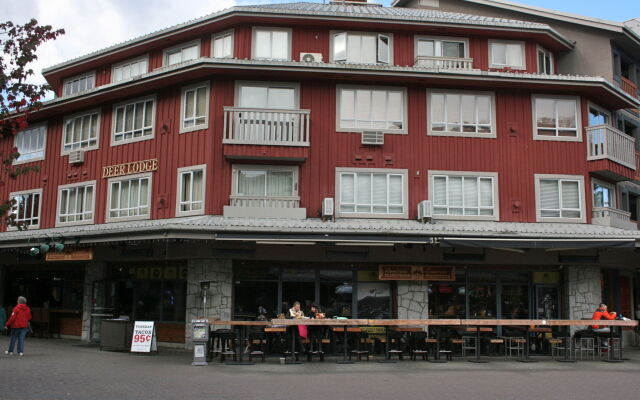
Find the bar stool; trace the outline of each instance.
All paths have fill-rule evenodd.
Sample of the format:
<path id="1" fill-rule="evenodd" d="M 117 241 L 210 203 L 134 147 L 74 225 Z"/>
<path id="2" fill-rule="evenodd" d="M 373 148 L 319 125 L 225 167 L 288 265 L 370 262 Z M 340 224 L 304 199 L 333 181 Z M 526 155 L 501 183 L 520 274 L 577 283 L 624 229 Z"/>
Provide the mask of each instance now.
<path id="1" fill-rule="evenodd" d="M 497 354 L 500 352 L 495 349 L 500 345 L 504 346 L 505 342 L 505 341 L 504 337 L 494 337 L 489 339 L 490 353 Z"/>
<path id="2" fill-rule="evenodd" d="M 589 356 L 593 359 L 596 355 L 596 337 L 594 332 L 587 330 L 577 332 L 574 336 L 574 344 L 573 348 L 576 359 L 579 352 L 580 356 L 580 360 L 584 360 L 585 355 Z"/>
<path id="3" fill-rule="evenodd" d="M 428 361 L 428 351 L 427 342 L 428 336 L 426 332 L 415 332 L 411 334 L 410 347 L 410 359 L 414 361 L 417 360 L 417 356 L 421 356 L 424 361 Z"/>
<path id="4" fill-rule="evenodd" d="M 369 361 L 369 357 L 370 353 L 368 349 L 366 350 L 361 350 L 361 343 L 369 344 L 367 342 L 368 337 L 368 333 L 362 331 L 358 328 L 355 332 L 353 328 L 347 333 L 353 333 L 355 336 L 355 340 L 356 344 L 354 349 L 349 352 L 349 359 L 350 361 L 353 355 L 357 356 L 358 361 L 361 361 L 363 355 L 366 356 L 366 361 Z"/>
<path id="5" fill-rule="evenodd" d="M 562 351 L 566 351 L 565 347 L 563 345 L 563 340 L 559 338 L 549 338 L 548 342 L 551 348 L 551 356 L 555 358 L 560 357 L 560 352 Z"/>
<path id="6" fill-rule="evenodd" d="M 505 353 L 508 349 L 508 355 L 511 359 L 513 356 L 513 352 L 516 351 L 516 357 L 521 357 L 525 350 L 526 339 L 522 337 L 508 337 L 507 340 L 507 344 L 505 347 Z"/>
<path id="7" fill-rule="evenodd" d="M 398 360 L 403 360 L 403 353 L 401 341 L 403 336 L 404 336 L 403 332 L 392 331 L 388 333 L 389 347 L 389 358 L 390 360 L 392 355 L 398 355 Z"/>
<path id="8" fill-rule="evenodd" d="M 219 333 L 220 346 L 220 362 L 223 363 L 226 357 L 231 356 L 234 362 L 238 361 L 237 360 L 237 355 L 235 350 L 236 334 L 235 332 L 228 330 Z"/>
<path id="9" fill-rule="evenodd" d="M 255 355 L 261 357 L 261 360 L 264 364 L 265 360 L 265 355 L 266 351 L 265 348 L 267 340 L 264 332 L 249 332 L 248 336 L 249 352 L 249 362 L 252 362 Z"/>
<path id="10" fill-rule="evenodd" d="M 462 356 L 465 357 L 468 350 L 469 351 L 473 351 L 475 356 L 475 354 L 478 350 L 480 344 L 478 343 L 477 342 L 477 338 L 474 336 L 463 336 L 462 338 L 463 342 L 462 349 Z"/>
<path id="11" fill-rule="evenodd" d="M 450 352 L 451 350 L 452 356 L 454 351 L 457 346 L 460 346 L 459 349 L 460 350 L 459 354 L 464 357 L 464 345 L 465 341 L 463 339 L 459 338 L 451 338 L 449 339 L 449 343 L 450 347 L 449 350 Z"/>

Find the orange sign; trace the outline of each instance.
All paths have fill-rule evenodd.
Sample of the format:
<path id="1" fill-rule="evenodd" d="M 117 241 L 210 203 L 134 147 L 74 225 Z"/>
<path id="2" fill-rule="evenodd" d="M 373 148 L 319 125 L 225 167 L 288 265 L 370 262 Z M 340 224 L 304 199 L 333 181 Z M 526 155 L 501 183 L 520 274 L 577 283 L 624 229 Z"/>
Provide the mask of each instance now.
<path id="1" fill-rule="evenodd" d="M 48 261 L 88 261 L 93 259 L 93 251 L 90 247 L 86 249 L 81 249 L 67 250 L 60 252 L 50 252 L 46 253 L 45 260 Z"/>
<path id="2" fill-rule="evenodd" d="M 126 175 L 141 173 L 156 171 L 158 168 L 158 159 L 151 159 L 147 160 L 133 162 L 103 167 L 103 171 L 102 178 L 108 178 Z"/>
<path id="3" fill-rule="evenodd" d="M 391 265 L 379 265 L 379 280 L 403 280 L 436 281 L 455 281 L 455 268 L 445 266 L 441 267 L 431 266 L 392 265 Z"/>

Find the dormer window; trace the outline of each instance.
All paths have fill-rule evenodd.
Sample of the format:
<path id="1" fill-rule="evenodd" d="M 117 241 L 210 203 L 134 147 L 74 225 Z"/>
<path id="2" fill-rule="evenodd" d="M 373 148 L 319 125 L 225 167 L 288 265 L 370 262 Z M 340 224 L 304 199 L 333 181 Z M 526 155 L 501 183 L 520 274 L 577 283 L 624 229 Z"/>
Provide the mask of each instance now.
<path id="1" fill-rule="evenodd" d="M 525 62 L 525 42 L 516 41 L 490 40 L 489 43 L 490 67 L 500 69 L 506 68 L 519 69 L 523 70 L 526 69 Z"/>
<path id="2" fill-rule="evenodd" d="M 85 74 L 72 77 L 65 80 L 64 83 L 63 95 L 65 96 L 78 94 L 92 89 L 95 87 L 95 71 Z"/>
<path id="3" fill-rule="evenodd" d="M 127 60 L 123 62 L 114 65 L 112 69 L 112 82 L 114 83 L 133 78 L 144 74 L 148 72 L 148 55 L 145 56 Z"/>
<path id="4" fill-rule="evenodd" d="M 192 60 L 199 58 L 200 54 L 200 40 L 192 42 L 185 43 L 175 47 L 165 50 L 164 55 L 164 65 L 167 66 L 173 65 Z"/>
<path id="5" fill-rule="evenodd" d="M 392 64 L 391 50 L 392 42 L 390 35 L 373 33 L 357 32 L 335 32 L 332 37 L 332 61 L 359 64 Z"/>
<path id="6" fill-rule="evenodd" d="M 286 28 L 256 27 L 253 30 L 253 45 L 252 49 L 253 59 L 274 60 L 286 61 L 291 60 L 291 29 Z"/>

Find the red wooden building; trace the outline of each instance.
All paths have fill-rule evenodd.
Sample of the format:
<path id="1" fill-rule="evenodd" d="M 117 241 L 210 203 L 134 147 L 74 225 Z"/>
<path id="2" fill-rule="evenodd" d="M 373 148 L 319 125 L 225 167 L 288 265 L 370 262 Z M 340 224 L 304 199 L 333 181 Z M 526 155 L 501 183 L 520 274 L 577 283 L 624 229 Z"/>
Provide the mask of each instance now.
<path id="1" fill-rule="evenodd" d="M 441 317 L 455 303 L 457 316 L 580 317 L 587 306 L 575 300 L 584 265 L 623 269 L 640 263 L 635 247 L 640 234 L 627 217 L 602 224 L 600 188 L 636 178 L 635 139 L 605 122 L 603 115 L 640 105 L 638 100 L 600 76 L 558 75 L 558 60 L 573 52 L 576 43 L 547 24 L 420 9 L 341 4 L 300 3 L 236 7 L 116 45 L 46 69 L 43 73 L 57 95 L 32 117 L 30 127 L 11 141 L 0 143 L 2 153 L 16 145 L 22 155 L 16 162 L 39 166 L 41 171 L 12 179 L 0 175 L 0 196 L 15 198 L 17 219 L 30 225 L 28 231 L 0 228 L 0 264 L 5 303 L 22 293 L 44 313 L 57 312 L 57 333 L 98 340 L 100 319 L 113 314 L 159 321 L 160 342 L 184 342 L 185 322 L 203 313 L 224 318 L 254 318 L 259 306 L 272 313 L 295 300 L 320 303 L 336 315 L 366 317 Z M 384 276 L 384 265 L 450 268 L 454 281 L 410 281 Z M 57 253 L 40 245 L 64 243 L 65 251 Z M 202 309 L 202 293 L 206 290 L 212 300 Z"/>

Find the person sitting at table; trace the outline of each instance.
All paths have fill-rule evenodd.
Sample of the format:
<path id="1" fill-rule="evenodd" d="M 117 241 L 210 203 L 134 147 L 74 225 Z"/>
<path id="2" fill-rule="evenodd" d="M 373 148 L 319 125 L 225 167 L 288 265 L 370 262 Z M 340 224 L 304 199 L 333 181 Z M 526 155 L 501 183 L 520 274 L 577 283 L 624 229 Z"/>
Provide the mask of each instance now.
<path id="1" fill-rule="evenodd" d="M 304 318 L 304 313 L 301 309 L 301 304 L 299 301 L 295 301 L 292 308 L 290 309 L 289 310 L 289 318 L 299 319 Z"/>
<path id="2" fill-rule="evenodd" d="M 308 337 L 310 341 L 311 346 L 311 350 L 318 349 L 318 351 L 322 351 L 321 340 L 324 336 L 325 330 L 325 326 L 308 326 Z M 317 304 L 314 303 L 310 305 L 310 310 L 308 316 L 311 319 L 324 319 L 325 315 Z"/>
<path id="3" fill-rule="evenodd" d="M 592 320 L 600 320 L 604 319 L 609 320 L 614 320 L 617 316 L 617 312 L 608 312 L 608 308 L 606 304 L 601 303 L 596 311 L 593 313 Z M 605 327 L 594 325 L 592 327 L 594 333 L 611 333 L 611 327 Z M 606 347 L 608 346 L 608 339 L 604 337 L 603 342 L 603 346 Z"/>

